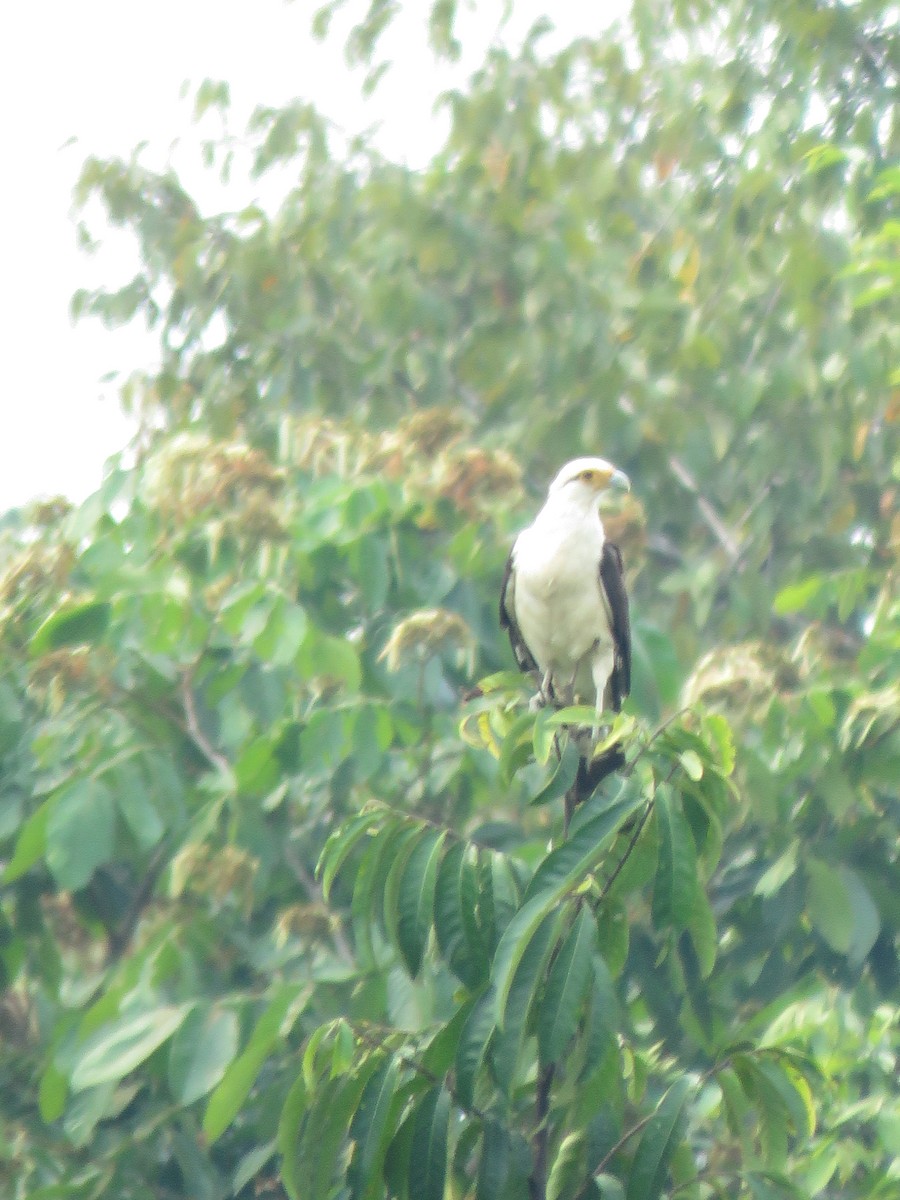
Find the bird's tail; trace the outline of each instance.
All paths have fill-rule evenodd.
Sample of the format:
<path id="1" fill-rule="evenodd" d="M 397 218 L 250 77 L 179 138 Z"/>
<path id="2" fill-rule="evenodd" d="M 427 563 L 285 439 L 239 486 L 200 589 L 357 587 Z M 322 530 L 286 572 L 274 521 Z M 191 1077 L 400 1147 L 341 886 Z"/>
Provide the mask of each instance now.
<path id="1" fill-rule="evenodd" d="M 595 758 L 581 757 L 575 779 L 565 797 L 565 826 L 567 830 L 572 815 L 577 807 L 591 796 L 603 781 L 625 765 L 626 757 L 619 745 L 614 745 Z"/>
<path id="2" fill-rule="evenodd" d="M 581 758 L 573 787 L 576 806 L 589 798 L 600 784 L 610 775 L 619 770 L 625 765 L 626 759 L 624 752 L 618 745 L 614 745 L 594 759 Z"/>

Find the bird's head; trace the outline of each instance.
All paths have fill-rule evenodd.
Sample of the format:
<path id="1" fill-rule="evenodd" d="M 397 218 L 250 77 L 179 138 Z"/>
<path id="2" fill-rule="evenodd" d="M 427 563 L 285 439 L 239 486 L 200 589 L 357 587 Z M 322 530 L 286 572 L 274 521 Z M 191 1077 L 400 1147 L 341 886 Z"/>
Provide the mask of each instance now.
<path id="1" fill-rule="evenodd" d="M 609 489 L 630 491 L 630 481 L 624 473 L 606 460 L 598 457 L 582 457 L 569 462 L 559 472 L 551 484 L 547 495 L 564 497 L 571 502 L 589 507 L 596 503 L 602 493 Z"/>

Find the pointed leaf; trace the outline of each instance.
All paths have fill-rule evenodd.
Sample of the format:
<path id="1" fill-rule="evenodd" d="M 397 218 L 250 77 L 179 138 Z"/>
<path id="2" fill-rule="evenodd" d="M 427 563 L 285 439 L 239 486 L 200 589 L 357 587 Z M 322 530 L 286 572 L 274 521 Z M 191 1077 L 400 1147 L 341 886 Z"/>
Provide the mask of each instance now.
<path id="1" fill-rule="evenodd" d="M 603 858 L 618 829 L 643 801 L 640 794 L 624 795 L 610 804 L 606 798 L 599 794 L 585 808 L 583 820 L 575 830 L 574 823 L 569 839 L 542 862 L 526 890 L 524 899 L 528 901 L 540 895 L 547 897 L 549 905 L 571 888 L 581 883 L 596 867 Z"/>
<path id="2" fill-rule="evenodd" d="M 485 1121 L 476 1187 L 476 1200 L 501 1200 L 506 1195 L 509 1178 L 509 1167 L 511 1148 L 509 1131 L 499 1121 L 489 1120 Z"/>
<path id="3" fill-rule="evenodd" d="M 502 1024 L 515 971 L 534 934 L 547 912 L 557 904 L 567 890 L 581 883 L 603 858 L 618 828 L 642 800 L 639 794 L 615 801 L 597 816 L 589 816 L 564 844 L 545 859 L 526 890 L 524 903 L 506 929 L 495 954 L 491 972 L 496 998 L 497 1023 Z M 597 804 L 607 803 L 602 796 L 597 796 Z"/>
<path id="4" fill-rule="evenodd" d="M 461 1033 L 455 1059 L 456 1093 L 460 1104 L 465 1108 L 471 1107 L 478 1075 L 483 1065 L 488 1045 L 495 1028 L 495 999 L 492 991 L 488 988 L 474 1003 L 467 1017 Z"/>
<path id="5" fill-rule="evenodd" d="M 413 1128 L 413 1153 L 410 1160 L 409 1173 L 409 1195 L 417 1200 L 443 1200 L 447 1163 L 447 1144 L 450 1109 L 450 1097 L 441 1085 L 426 1094 L 416 1110 Z"/>
<path id="6" fill-rule="evenodd" d="M 143 1062 L 178 1029 L 192 1008 L 191 1003 L 176 1006 L 166 1005 L 134 1015 L 124 1016 L 102 1027 L 89 1038 L 79 1055 L 71 1076 L 71 1089 L 77 1092 L 101 1084 L 120 1080 Z"/>
<path id="7" fill-rule="evenodd" d="M 560 949 L 549 975 L 540 1010 L 537 1027 L 538 1042 L 541 1061 L 545 1064 L 559 1061 L 578 1025 L 581 1008 L 593 975 L 593 954 L 597 942 L 596 924 L 589 910 L 584 906 L 579 912 Z"/>
<path id="8" fill-rule="evenodd" d="M 298 1181 L 297 1200 L 326 1200 L 333 1195 L 336 1177 L 340 1174 L 349 1132 L 369 1081 L 385 1062 L 380 1052 L 368 1056 L 353 1075 L 330 1079 L 309 1098 L 308 1115 L 299 1141 L 295 1142 L 292 1154 L 295 1176 Z"/>
<path id="9" fill-rule="evenodd" d="M 11 883 L 18 879 L 45 854 L 48 822 L 55 802 L 54 798 L 46 801 L 37 808 L 19 830 L 14 852 L 1 877 L 3 883 Z"/>
<path id="10" fill-rule="evenodd" d="M 372 924 L 383 917 L 385 907 L 384 892 L 388 875 L 395 862 L 394 853 L 418 833 L 418 828 L 405 825 L 403 821 L 395 819 L 386 823 L 378 832 L 367 847 L 357 871 L 351 903 L 351 915 L 358 957 L 363 964 L 371 964 L 374 960 L 372 933 Z"/>
<path id="11" fill-rule="evenodd" d="M 652 912 L 654 923 L 657 927 L 673 926 L 680 931 L 686 928 L 694 911 L 697 886 L 696 853 L 690 827 L 677 800 L 668 788 L 661 786 L 656 791 L 654 806 L 659 834 L 659 853 L 656 879 L 654 885 Z"/>
<path id="12" fill-rule="evenodd" d="M 410 975 L 414 978 L 418 973 L 430 932 L 438 865 L 447 835 L 445 831 L 428 830 L 425 837 L 416 844 L 407 861 L 400 882 L 397 900 L 397 928 L 399 948 Z"/>
<path id="13" fill-rule="evenodd" d="M 584 1062 L 581 1075 L 583 1080 L 601 1063 L 609 1049 L 616 1046 L 619 1019 L 618 1004 L 613 980 L 605 961 L 599 953 L 592 955 L 592 967 L 590 1008 L 584 1035 Z"/>
<path id="14" fill-rule="evenodd" d="M 381 1179 L 387 1147 L 394 1133 L 390 1120 L 400 1069 L 396 1059 L 390 1057 L 381 1065 L 367 1082 L 350 1126 L 350 1136 L 355 1145 L 347 1177 L 351 1196 L 358 1197 L 382 1194 Z"/>
<path id="15" fill-rule="evenodd" d="M 301 1124 L 306 1113 L 309 1097 L 304 1077 L 300 1072 L 289 1090 L 284 1102 L 279 1119 L 276 1143 L 282 1158 L 281 1171 L 281 1182 L 291 1200 L 300 1200 L 303 1183 L 303 1176 L 297 1151 Z"/>
<path id="16" fill-rule="evenodd" d="M 548 913 L 536 930 L 522 956 L 515 973 L 497 1034 L 492 1045 L 491 1057 L 495 1078 L 503 1091 L 508 1092 L 512 1084 L 519 1053 L 531 1010 L 539 987 L 543 982 L 551 954 L 558 941 L 558 935 L 564 914 L 562 907 Z"/>
<path id="17" fill-rule="evenodd" d="M 529 806 L 540 806 L 551 802 L 564 796 L 574 782 L 577 775 L 580 757 L 577 747 L 572 740 L 566 746 L 558 764 L 547 784 L 529 800 Z"/>
<path id="18" fill-rule="evenodd" d="M 587 1151 L 584 1131 L 579 1131 L 565 1136 L 550 1171 L 547 1182 L 546 1193 L 547 1200 L 570 1200 L 580 1194 L 587 1170 Z"/>
<path id="19" fill-rule="evenodd" d="M 434 831 L 427 826 L 418 822 L 410 822 L 396 840 L 392 852 L 392 860 L 384 882 L 382 915 L 385 929 L 393 943 L 400 949 L 399 932 L 399 895 L 407 866 L 417 847 L 424 843 L 429 844 Z"/>
<path id="20" fill-rule="evenodd" d="M 438 868 L 434 901 L 434 924 L 439 950 L 451 969 L 466 986 L 474 987 L 486 976 L 488 965 L 481 944 L 469 935 L 477 935 L 477 901 L 478 897 L 476 868 L 471 847 L 463 842 L 456 842 L 449 847 Z"/>
<path id="21" fill-rule="evenodd" d="M 341 867 L 362 839 L 371 834 L 380 822 L 381 814 L 374 809 L 358 814 L 353 818 L 345 822 L 329 836 L 323 848 L 316 867 L 316 876 L 321 880 L 322 892 L 325 901 L 329 899 L 332 883 Z"/>
<path id="22" fill-rule="evenodd" d="M 642 1134 L 631 1165 L 626 1193 L 626 1200 L 658 1200 L 665 1186 L 669 1163 L 674 1152 L 683 1135 L 686 1124 L 686 1102 L 693 1086 L 690 1079 L 682 1077 L 666 1092 Z"/>
<path id="23" fill-rule="evenodd" d="M 293 984 L 282 984 L 257 1023 L 245 1049 L 230 1065 L 209 1099 L 204 1116 L 203 1131 L 209 1142 L 215 1141 L 225 1130 L 237 1114 L 250 1092 L 265 1061 L 275 1044 L 300 1013 L 309 997 L 309 989 Z"/>
<path id="24" fill-rule="evenodd" d="M 218 1083 L 237 1052 L 239 1029 L 237 1017 L 232 1010 L 217 1007 L 203 1008 L 198 1006 L 189 1015 L 174 1036 L 169 1052 L 168 1079 L 171 1092 L 181 1104 L 188 1105 L 210 1092 Z"/>
<path id="25" fill-rule="evenodd" d="M 76 890 L 86 885 L 97 867 L 109 861 L 113 854 L 115 831 L 115 812 L 111 793 L 105 783 L 93 777 L 75 779 L 61 790 L 50 813 L 46 829 L 46 862 L 60 887 L 67 890 Z"/>
<path id="26" fill-rule="evenodd" d="M 110 624 L 111 606 L 107 601 L 92 600 L 83 603 L 66 605 L 47 618 L 34 634 L 30 646 L 31 654 L 38 655 L 59 649 L 65 646 L 98 642 Z"/>

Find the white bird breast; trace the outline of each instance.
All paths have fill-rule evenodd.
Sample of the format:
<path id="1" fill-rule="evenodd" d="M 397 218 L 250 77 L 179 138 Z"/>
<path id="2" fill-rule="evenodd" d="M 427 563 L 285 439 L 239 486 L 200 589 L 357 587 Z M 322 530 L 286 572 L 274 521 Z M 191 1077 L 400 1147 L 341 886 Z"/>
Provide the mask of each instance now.
<path id="1" fill-rule="evenodd" d="M 543 675 L 550 671 L 555 691 L 565 700 L 576 699 L 593 703 L 598 690 L 601 695 L 615 663 L 608 615 L 599 578 L 599 564 L 604 542 L 602 526 L 597 522 L 580 522 L 576 529 L 566 529 L 555 523 L 545 528 L 538 522 L 522 532 L 515 543 L 513 563 L 515 573 L 514 602 L 516 622 Z M 575 696 L 569 693 L 574 683 Z"/>

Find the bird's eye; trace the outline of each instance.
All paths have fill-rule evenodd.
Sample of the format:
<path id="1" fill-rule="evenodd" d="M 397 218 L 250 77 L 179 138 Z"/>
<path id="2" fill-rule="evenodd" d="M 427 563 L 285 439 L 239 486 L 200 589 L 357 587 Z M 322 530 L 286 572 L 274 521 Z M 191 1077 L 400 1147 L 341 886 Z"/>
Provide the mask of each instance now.
<path id="1" fill-rule="evenodd" d="M 593 470 L 589 469 L 582 471 L 580 476 L 583 481 L 590 482 L 593 480 L 594 474 Z"/>

